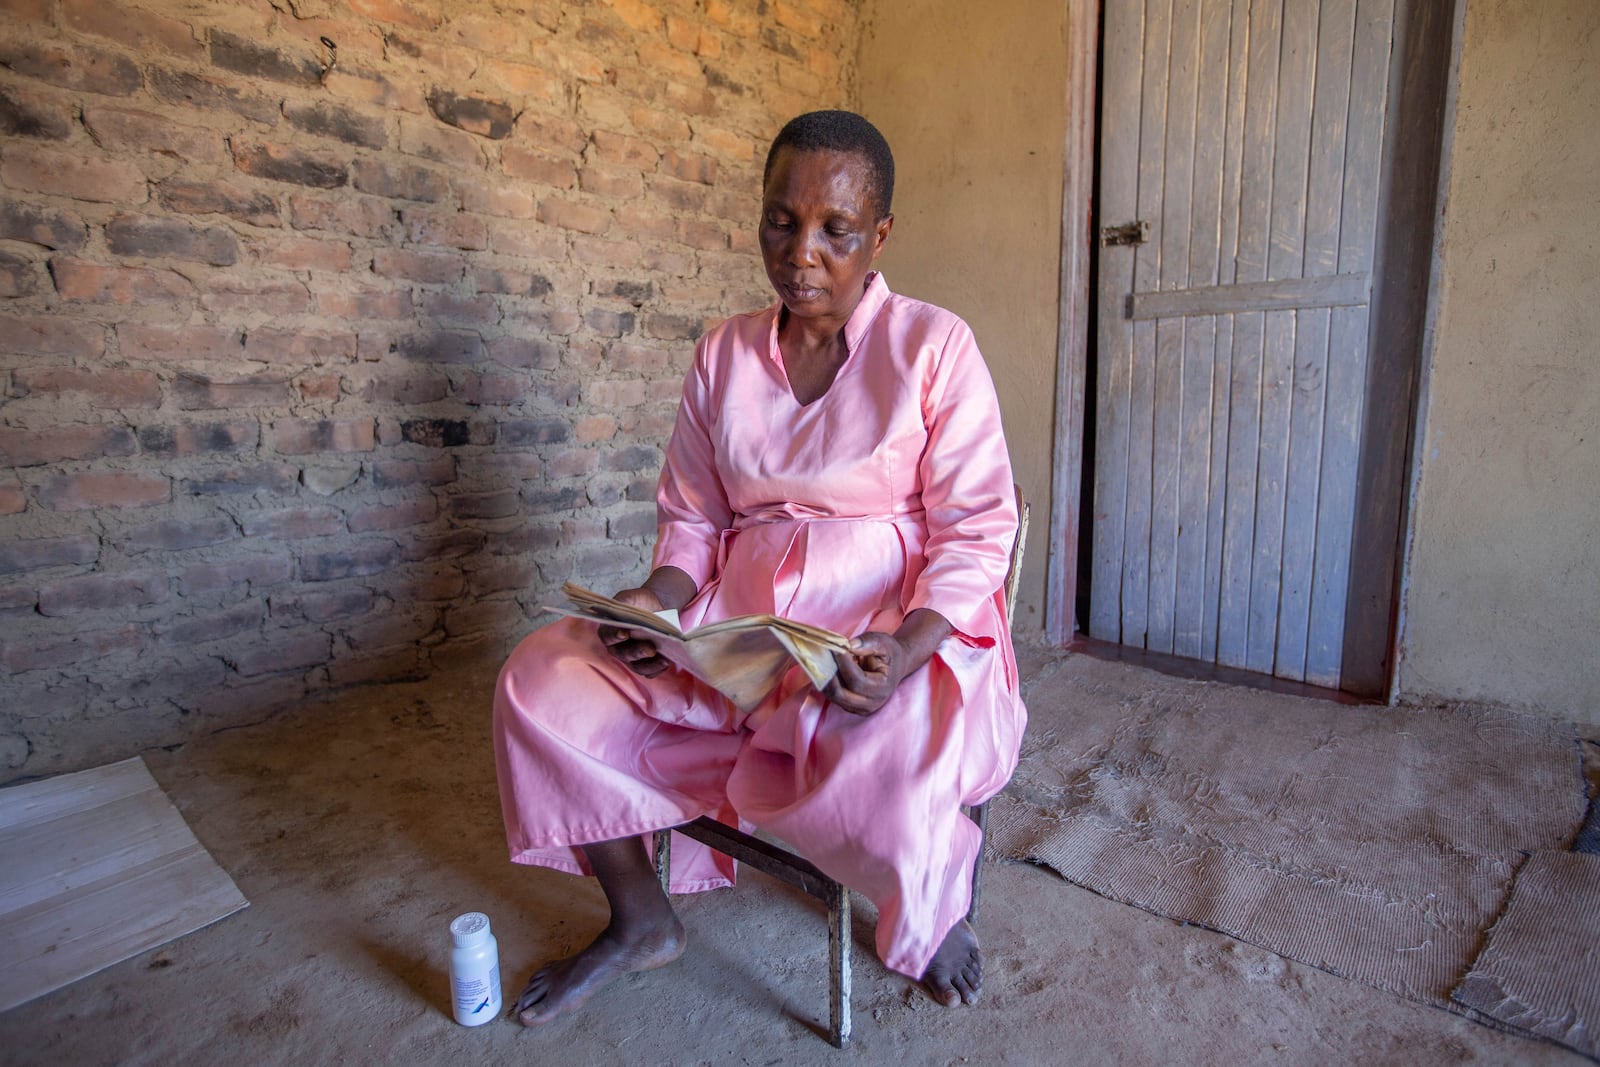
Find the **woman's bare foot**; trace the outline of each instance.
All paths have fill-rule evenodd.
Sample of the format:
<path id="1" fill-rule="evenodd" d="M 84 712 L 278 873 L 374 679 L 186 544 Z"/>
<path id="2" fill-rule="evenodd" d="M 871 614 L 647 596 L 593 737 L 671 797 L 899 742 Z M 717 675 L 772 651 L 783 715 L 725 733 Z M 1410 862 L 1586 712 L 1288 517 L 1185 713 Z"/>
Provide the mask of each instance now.
<path id="1" fill-rule="evenodd" d="M 578 1008 L 603 986 L 623 974 L 649 970 L 667 965 L 682 956 L 686 943 L 685 931 L 677 918 L 669 912 L 669 920 L 647 929 L 637 936 L 626 936 L 610 925 L 587 947 L 573 956 L 547 963 L 534 973 L 512 1010 L 523 1026 L 538 1026 Z"/>
<path id="2" fill-rule="evenodd" d="M 930 961 L 921 980 L 924 987 L 934 1000 L 948 1007 L 964 1004 L 976 1004 L 981 991 L 982 979 L 982 955 L 977 936 L 964 918 L 952 928 Z"/>

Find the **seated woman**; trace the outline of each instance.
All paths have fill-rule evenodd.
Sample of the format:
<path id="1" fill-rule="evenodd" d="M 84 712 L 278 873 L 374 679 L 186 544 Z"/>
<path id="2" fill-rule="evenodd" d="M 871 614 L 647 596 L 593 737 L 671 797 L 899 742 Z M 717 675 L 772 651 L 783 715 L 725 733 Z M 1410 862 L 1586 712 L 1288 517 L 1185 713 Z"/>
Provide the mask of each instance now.
<path id="1" fill-rule="evenodd" d="M 784 615 L 858 637 L 856 652 L 838 656 L 839 676 L 819 693 L 798 669 L 749 714 L 665 661 L 651 644 L 625 632 L 568 619 L 536 631 L 515 649 L 501 673 L 494 706 L 497 769 L 511 860 L 596 876 L 611 908 L 610 923 L 584 951 L 538 969 L 512 1010 L 529 1026 L 573 1010 L 616 975 L 663 966 L 683 953 L 686 934 L 656 880 L 645 842 L 651 832 L 710 814 L 729 824 L 768 830 L 878 907 L 877 951 L 889 968 L 921 980 L 937 1002 L 975 1003 L 982 981 L 979 941 L 965 920 L 980 833 L 959 807 L 990 798 L 1013 773 L 1025 719 L 1000 591 L 1017 522 L 1010 468 L 993 384 L 968 326 L 949 311 L 893 294 L 872 267 L 892 229 L 893 159 L 880 133 L 859 115 L 834 111 L 801 115 L 782 129 L 767 154 L 759 242 L 777 304 L 727 321 L 699 341 L 658 485 L 658 544 L 649 580 L 617 598 L 656 610 L 678 608 L 685 629 L 746 612 Z M 733 861 L 682 838 L 673 847 L 672 891 L 697 891 L 732 884 Z"/>

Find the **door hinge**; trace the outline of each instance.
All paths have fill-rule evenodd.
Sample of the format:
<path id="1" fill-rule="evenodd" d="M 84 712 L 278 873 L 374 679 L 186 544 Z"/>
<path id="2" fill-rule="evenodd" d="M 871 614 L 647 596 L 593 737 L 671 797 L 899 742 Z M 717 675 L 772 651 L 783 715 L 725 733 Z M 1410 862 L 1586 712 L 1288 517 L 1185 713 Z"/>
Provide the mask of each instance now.
<path id="1" fill-rule="evenodd" d="M 1101 234 L 1103 246 L 1141 245 L 1149 241 L 1150 234 L 1150 224 L 1146 221 L 1135 221 L 1121 225 L 1105 227 Z"/>

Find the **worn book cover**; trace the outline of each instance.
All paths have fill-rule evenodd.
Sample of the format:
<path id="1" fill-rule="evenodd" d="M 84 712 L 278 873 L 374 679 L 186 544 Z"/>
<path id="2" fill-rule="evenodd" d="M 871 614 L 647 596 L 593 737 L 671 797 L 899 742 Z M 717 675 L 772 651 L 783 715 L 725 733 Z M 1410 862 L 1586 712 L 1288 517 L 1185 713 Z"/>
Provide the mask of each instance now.
<path id="1" fill-rule="evenodd" d="M 563 587 L 570 606 L 547 608 L 564 615 L 633 630 L 653 641 L 666 659 L 727 696 L 741 710 L 750 711 L 766 697 L 792 665 L 798 665 L 819 690 L 832 680 L 837 670 L 832 653 L 849 651 L 852 639 L 829 630 L 769 614 L 740 616 L 708 624 L 685 633 L 679 628 L 677 611 L 657 613 L 618 601 L 569 582 Z"/>

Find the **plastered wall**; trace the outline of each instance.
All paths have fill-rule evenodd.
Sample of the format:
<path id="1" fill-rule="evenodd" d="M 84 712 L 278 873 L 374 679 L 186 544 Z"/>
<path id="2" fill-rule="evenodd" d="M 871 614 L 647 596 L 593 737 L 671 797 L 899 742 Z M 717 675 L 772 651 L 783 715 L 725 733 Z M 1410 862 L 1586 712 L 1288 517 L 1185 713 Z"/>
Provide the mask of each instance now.
<path id="1" fill-rule="evenodd" d="M 1441 292 L 1431 373 L 1427 385 L 1425 433 L 1398 688 L 1403 699 L 1464 698 L 1493 700 L 1600 724 L 1600 340 L 1600 6 L 1589 0 L 1471 0 L 1467 12 L 1443 245 Z"/>
<path id="2" fill-rule="evenodd" d="M 856 87 L 861 111 L 882 129 L 896 154 L 895 228 L 880 264 L 892 289 L 953 309 L 971 324 L 997 384 L 1016 476 L 1032 504 L 1033 519 L 1015 625 L 1019 635 L 1043 627 L 1054 406 L 1062 174 L 1066 117 L 1064 4 L 1029 0 L 1010 0 L 980 5 L 931 0 L 865 0 Z"/>
<path id="3" fill-rule="evenodd" d="M 1600 67 L 1600 6 L 1589 0 L 1470 0 L 1461 65 L 1433 359 L 1427 378 L 1419 487 L 1412 523 L 1397 693 L 1405 700 L 1479 699 L 1529 708 L 1560 717 L 1600 723 L 1600 301 L 1595 296 L 1600 270 Z M 882 266 L 896 289 L 951 307 L 971 321 L 997 380 L 1018 476 L 1036 507 L 1018 632 L 1042 624 L 1053 409 L 1067 50 L 1065 6 L 1016 0 L 980 7 L 941 0 L 868 0 L 863 4 L 857 101 L 895 146 L 900 170 L 896 229 Z"/>

